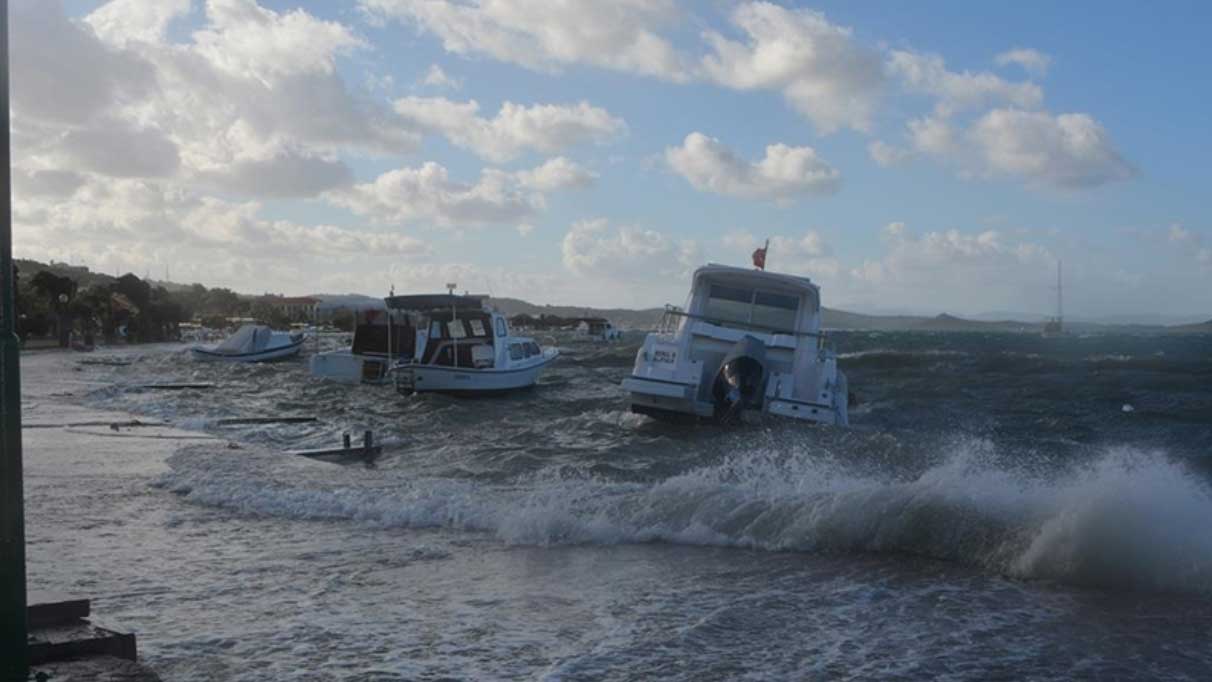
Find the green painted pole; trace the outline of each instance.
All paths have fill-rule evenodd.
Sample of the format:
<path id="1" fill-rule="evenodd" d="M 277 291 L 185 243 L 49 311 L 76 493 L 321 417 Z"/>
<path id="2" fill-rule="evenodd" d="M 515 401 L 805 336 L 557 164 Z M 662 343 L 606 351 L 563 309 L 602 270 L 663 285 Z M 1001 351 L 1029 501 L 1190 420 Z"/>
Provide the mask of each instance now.
<path id="1" fill-rule="evenodd" d="M 28 633 L 26 591 L 21 416 L 19 370 L 19 340 L 16 333 L 16 316 L 12 260 L 10 125 L 9 100 L 8 1 L 0 0 L 0 158 L 0 291 L 0 680 L 25 680 L 28 674 Z"/>

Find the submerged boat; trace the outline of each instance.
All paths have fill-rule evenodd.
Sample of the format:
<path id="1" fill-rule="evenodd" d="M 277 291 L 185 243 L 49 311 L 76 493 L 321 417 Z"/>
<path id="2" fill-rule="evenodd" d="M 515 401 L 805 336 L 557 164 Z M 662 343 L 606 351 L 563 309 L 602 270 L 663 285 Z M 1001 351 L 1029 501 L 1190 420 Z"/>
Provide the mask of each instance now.
<path id="1" fill-rule="evenodd" d="M 668 306 L 659 331 L 648 335 L 636 356 L 634 370 L 621 384 L 629 394 L 631 411 L 659 418 L 704 418 L 726 423 L 738 422 L 747 414 L 767 414 L 835 425 L 848 425 L 848 390 L 846 376 L 837 368 L 837 358 L 821 330 L 820 289 L 807 278 L 709 263 L 695 271 L 686 309 Z"/>
<path id="2" fill-rule="evenodd" d="M 219 344 L 211 347 L 196 346 L 191 349 L 194 358 L 202 361 L 261 362 L 282 359 L 295 356 L 300 352 L 305 339 L 304 335 L 272 330 L 269 326 L 247 324 L 242 326 L 231 336 Z"/>
<path id="3" fill-rule="evenodd" d="M 577 325 L 576 330 L 579 336 L 593 341 L 604 342 L 609 342 L 616 341 L 622 338 L 622 332 L 618 329 L 607 319 L 598 317 L 599 318 L 582 318 Z"/>
<path id="4" fill-rule="evenodd" d="M 493 394 L 532 387 L 539 375 L 559 354 L 556 348 L 542 348 L 531 338 L 512 335 L 505 316 L 485 306 L 482 297 L 450 294 L 394 296 L 385 299 L 393 317 L 406 317 L 415 331 L 411 352 L 393 363 L 389 371 L 397 390 L 403 394 L 434 392 L 462 395 Z"/>
<path id="5" fill-rule="evenodd" d="M 371 310 L 363 312 L 360 320 L 355 326 L 351 347 L 317 353 L 310 359 L 310 371 L 313 376 L 343 383 L 358 383 L 383 384 L 391 381 L 389 370 L 395 359 L 412 357 L 416 340 L 416 329 L 407 315 L 395 316 L 392 311 Z"/>

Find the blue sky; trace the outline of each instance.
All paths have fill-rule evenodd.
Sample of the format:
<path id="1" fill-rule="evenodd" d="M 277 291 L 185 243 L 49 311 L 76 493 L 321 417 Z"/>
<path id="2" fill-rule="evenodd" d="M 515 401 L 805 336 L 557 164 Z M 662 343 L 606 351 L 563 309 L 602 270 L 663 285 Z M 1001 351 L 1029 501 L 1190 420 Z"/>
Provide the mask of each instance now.
<path id="1" fill-rule="evenodd" d="M 1212 12 L 1204 3 L 931 3 L 590 1 L 364 0 L 346 3 L 234 0 L 41 3 L 19 0 L 13 8 L 14 210 L 18 255 L 74 261 L 107 271 L 152 272 L 255 292 L 430 291 L 456 279 L 462 288 L 550 303 L 649 306 L 682 299 L 690 270 L 708 260 L 745 264 L 754 245 L 771 237 L 770 269 L 806 274 L 822 284 L 825 304 L 867 311 L 1048 313 L 1056 260 L 1065 261 L 1067 308 L 1073 316 L 1211 318 L 1212 230 L 1203 196 L 1209 183 L 1205 35 Z M 50 56 L 40 44 L 66 46 Z"/>

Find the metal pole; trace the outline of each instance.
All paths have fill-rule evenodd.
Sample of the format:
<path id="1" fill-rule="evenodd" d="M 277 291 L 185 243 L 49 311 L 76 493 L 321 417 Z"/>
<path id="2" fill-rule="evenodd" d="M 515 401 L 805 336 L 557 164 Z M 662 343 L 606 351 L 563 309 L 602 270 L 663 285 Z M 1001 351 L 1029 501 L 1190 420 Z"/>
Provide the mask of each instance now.
<path id="1" fill-rule="evenodd" d="M 8 1 L 0 0 L 0 158 L 0 291 L 0 652 L 0 678 L 24 680 L 28 674 L 27 624 L 20 391 L 19 372 L 19 342 L 15 326 L 16 318 L 12 258 L 8 30 Z"/>

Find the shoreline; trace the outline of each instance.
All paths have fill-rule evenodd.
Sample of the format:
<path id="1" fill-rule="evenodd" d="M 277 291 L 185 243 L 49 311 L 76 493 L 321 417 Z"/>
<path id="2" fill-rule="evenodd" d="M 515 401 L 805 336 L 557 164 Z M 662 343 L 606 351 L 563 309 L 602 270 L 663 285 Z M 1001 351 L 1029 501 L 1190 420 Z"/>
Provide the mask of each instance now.
<path id="1" fill-rule="evenodd" d="M 98 487 L 122 489 L 146 485 L 168 467 L 166 461 L 184 443 L 177 438 L 196 439 L 199 433 L 173 427 L 152 426 L 128 429 L 80 424 L 118 424 L 147 419 L 126 411 L 100 409 L 80 404 L 84 391 L 107 385 L 106 381 L 84 379 L 71 370 L 68 349 L 56 348 L 22 353 L 22 434 L 24 458 L 28 592 L 49 591 L 92 599 L 95 614 L 108 623 L 107 594 L 97 594 L 83 574 L 94 568 L 95 559 L 87 549 L 90 541 L 98 537 L 114 537 L 116 542 L 137 546 L 137 535 L 122 532 L 128 521 L 117 508 L 110 514 L 82 519 L 73 514 L 72 498 L 94 495 Z M 142 654 L 135 663 L 107 655 L 32 665 L 31 674 L 45 673 L 56 679 L 154 682 L 161 679 Z"/>

